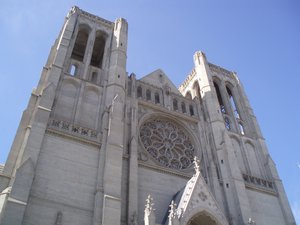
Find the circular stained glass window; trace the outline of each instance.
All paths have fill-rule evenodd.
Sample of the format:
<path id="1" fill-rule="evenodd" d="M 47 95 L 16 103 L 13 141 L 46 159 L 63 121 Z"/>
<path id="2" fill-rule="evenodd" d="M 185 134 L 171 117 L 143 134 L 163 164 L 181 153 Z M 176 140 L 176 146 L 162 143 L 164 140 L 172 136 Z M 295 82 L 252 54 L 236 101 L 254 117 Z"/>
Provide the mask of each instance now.
<path id="1" fill-rule="evenodd" d="M 160 163 L 165 166 L 170 168 L 179 169 L 186 169 L 192 164 L 194 156 L 194 146 L 186 132 L 181 127 L 174 123 L 170 121 L 162 119 L 152 119 L 154 120 L 146 121 L 140 128 L 140 139 L 144 147 L 149 154 Z"/>

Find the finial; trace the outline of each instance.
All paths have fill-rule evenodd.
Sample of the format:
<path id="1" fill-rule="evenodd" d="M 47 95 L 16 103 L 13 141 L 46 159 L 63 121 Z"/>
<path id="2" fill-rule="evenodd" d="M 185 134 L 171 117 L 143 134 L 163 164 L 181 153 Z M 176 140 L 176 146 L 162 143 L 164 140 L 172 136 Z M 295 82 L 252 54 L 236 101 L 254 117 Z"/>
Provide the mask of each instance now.
<path id="1" fill-rule="evenodd" d="M 146 212 L 151 213 L 153 211 L 154 211 L 153 205 L 154 207 L 153 199 L 150 194 L 149 196 L 148 194 L 148 196 L 146 200 L 145 211 L 148 211 Z"/>
<path id="2" fill-rule="evenodd" d="M 249 218 L 248 223 L 248 224 L 252 224 L 256 225 L 256 222 L 251 218 Z"/>
<path id="3" fill-rule="evenodd" d="M 194 167 L 196 174 L 200 173 L 200 163 L 199 159 L 195 156 L 194 159 L 193 164 L 194 162 Z"/>
<path id="4" fill-rule="evenodd" d="M 177 210 L 176 207 L 177 207 L 176 203 L 172 200 L 171 204 L 169 206 L 170 208 L 169 213 L 169 217 L 170 219 L 175 218 L 177 214 Z"/>

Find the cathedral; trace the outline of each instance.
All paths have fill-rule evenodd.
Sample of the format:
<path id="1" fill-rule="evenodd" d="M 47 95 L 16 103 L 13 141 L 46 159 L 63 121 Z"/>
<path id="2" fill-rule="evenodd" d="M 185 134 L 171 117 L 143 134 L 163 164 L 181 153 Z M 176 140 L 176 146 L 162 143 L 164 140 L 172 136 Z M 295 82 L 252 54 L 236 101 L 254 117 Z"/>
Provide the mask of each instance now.
<path id="1" fill-rule="evenodd" d="M 0 225 L 250 225 L 296 225 L 282 184 L 242 85 L 236 73 L 211 63 L 203 52 L 199 51 L 193 55 L 194 67 L 178 89 L 160 68 L 138 80 L 134 73 L 128 74 L 126 70 L 128 26 L 126 20 L 121 18 L 111 22 L 73 6 L 69 12 L 42 71 L 40 81 L 31 94 L 28 105 L 23 114 L 6 163 L 0 171 Z"/>

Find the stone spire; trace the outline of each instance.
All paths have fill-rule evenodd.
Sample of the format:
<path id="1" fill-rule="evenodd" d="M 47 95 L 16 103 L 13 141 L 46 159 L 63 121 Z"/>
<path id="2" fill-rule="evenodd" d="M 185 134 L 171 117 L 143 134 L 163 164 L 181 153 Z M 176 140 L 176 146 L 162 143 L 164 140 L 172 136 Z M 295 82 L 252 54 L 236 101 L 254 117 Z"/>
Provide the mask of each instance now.
<path id="1" fill-rule="evenodd" d="M 179 225 L 179 223 L 177 211 L 177 207 L 176 203 L 172 200 L 171 204 L 168 206 L 170 207 L 169 214 L 168 219 L 169 217 L 168 225 Z"/>
<path id="2" fill-rule="evenodd" d="M 149 196 L 148 194 L 147 200 L 146 198 L 146 203 L 144 213 L 144 224 L 147 225 L 155 225 L 155 216 L 154 212 L 155 210 L 153 206 L 154 206 L 153 199 L 150 194 Z"/>

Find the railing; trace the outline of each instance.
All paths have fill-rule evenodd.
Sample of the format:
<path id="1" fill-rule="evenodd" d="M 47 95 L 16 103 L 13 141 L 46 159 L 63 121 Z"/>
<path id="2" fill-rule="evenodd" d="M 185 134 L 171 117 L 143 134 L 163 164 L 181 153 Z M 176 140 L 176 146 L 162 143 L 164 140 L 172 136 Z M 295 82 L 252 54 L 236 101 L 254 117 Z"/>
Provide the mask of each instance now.
<path id="1" fill-rule="evenodd" d="M 274 182 L 260 178 L 256 177 L 251 175 L 243 174 L 243 178 L 246 184 L 247 185 L 251 187 L 251 186 L 259 189 L 270 191 L 276 193 Z"/>
<path id="2" fill-rule="evenodd" d="M 95 130 L 87 128 L 82 127 L 65 121 L 54 119 L 50 119 L 48 123 L 48 128 L 55 130 L 72 135 L 82 138 L 84 138 L 93 141 L 99 142 L 100 138 L 98 132 Z"/>

